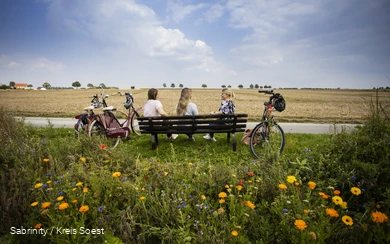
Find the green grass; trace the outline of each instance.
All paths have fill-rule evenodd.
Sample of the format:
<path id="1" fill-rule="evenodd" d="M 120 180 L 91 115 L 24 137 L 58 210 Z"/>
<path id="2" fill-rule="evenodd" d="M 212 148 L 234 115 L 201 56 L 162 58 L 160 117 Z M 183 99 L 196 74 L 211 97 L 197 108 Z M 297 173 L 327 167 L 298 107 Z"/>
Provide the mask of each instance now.
<path id="1" fill-rule="evenodd" d="M 181 135 L 174 141 L 165 141 L 165 135 L 160 135 L 158 150 L 151 150 L 150 135 L 131 135 L 130 140 L 121 142 L 116 149 L 101 149 L 101 144 L 109 144 L 104 140 L 86 137 L 75 138 L 72 129 L 36 128 L 13 122 L 11 118 L 3 115 L 0 121 L 0 138 L 3 143 L 1 152 L 0 190 L 3 194 L 0 203 L 2 212 L 0 232 L 0 243 L 108 243 L 309 243 L 347 243 L 366 242 L 385 243 L 389 241 L 389 223 L 385 221 L 389 213 L 390 203 L 389 180 L 384 176 L 390 171 L 389 158 L 390 126 L 387 119 L 373 116 L 366 127 L 350 134 L 345 133 L 333 135 L 287 134 L 285 151 L 277 158 L 266 152 L 260 160 L 253 158 L 249 147 L 240 142 L 243 133 L 237 133 L 237 151 L 233 152 L 225 134 L 215 134 L 217 142 L 205 141 L 201 135 L 195 135 L 196 142 L 187 141 L 185 135 Z M 10 228 L 24 226 L 31 229 L 38 224 L 45 229 L 58 227 L 78 230 L 76 234 L 34 235 L 10 235 Z M 105 230 L 104 234 L 80 235 L 79 227 Z M 344 209 L 332 199 L 336 194 L 333 190 L 339 190 L 342 201 L 348 205 Z M 377 211 L 381 212 L 380 219 L 384 223 L 374 223 L 370 216 Z M 348 225 L 341 219 L 346 216 L 352 217 L 353 225 Z M 326 213 L 326 209 L 334 209 L 339 216 L 333 217 Z M 363 193 L 357 195 L 351 192 L 354 186 Z M 41 207 L 45 201 L 51 204 L 46 210 Z M 311 180 L 317 186 L 312 190 L 308 185 Z M 81 206 L 88 206 L 88 211 L 80 212 Z M 303 220 L 306 226 L 299 225 Z M 294 177 L 294 182 L 287 182 Z M 30 205 L 38 201 L 36 206 Z"/>

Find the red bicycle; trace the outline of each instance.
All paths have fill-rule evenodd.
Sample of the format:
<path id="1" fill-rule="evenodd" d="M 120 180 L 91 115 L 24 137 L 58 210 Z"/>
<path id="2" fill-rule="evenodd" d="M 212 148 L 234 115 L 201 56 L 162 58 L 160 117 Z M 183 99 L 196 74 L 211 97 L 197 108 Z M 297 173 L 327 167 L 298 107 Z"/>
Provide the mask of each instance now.
<path id="1" fill-rule="evenodd" d="M 127 114 L 123 112 L 115 110 L 117 109 L 111 106 L 103 109 L 103 114 L 95 115 L 88 125 L 87 131 L 89 136 L 97 136 L 102 137 L 108 140 L 112 140 L 110 143 L 114 149 L 118 145 L 122 138 L 129 139 L 130 130 L 137 135 L 141 134 L 139 129 L 138 120 L 137 118 L 141 116 L 140 114 L 144 108 L 140 107 L 135 109 L 133 105 L 134 103 L 134 99 L 131 93 L 125 93 L 126 98 L 126 102 L 124 104 L 125 109 L 127 109 Z M 118 118 L 121 113 L 125 119 Z M 113 114 L 118 113 L 120 114 Z"/>

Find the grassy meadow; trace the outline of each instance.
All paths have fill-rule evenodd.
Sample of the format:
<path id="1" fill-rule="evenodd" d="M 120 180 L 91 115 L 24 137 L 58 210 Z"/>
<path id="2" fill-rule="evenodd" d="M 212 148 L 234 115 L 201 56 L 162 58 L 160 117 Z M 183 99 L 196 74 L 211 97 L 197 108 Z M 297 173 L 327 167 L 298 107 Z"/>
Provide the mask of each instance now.
<path id="1" fill-rule="evenodd" d="M 275 113 L 279 121 L 290 122 L 342 123 L 361 123 L 364 117 L 370 113 L 369 103 L 375 100 L 377 95 L 384 108 L 390 110 L 390 92 L 381 91 L 377 94 L 374 90 L 301 90 L 275 89 L 275 92 L 281 93 L 284 97 L 287 103 L 286 110 L 281 113 Z M 4 109 L 14 115 L 23 116 L 66 117 L 72 117 L 81 112 L 85 106 L 89 106 L 92 94 L 100 94 L 101 89 L 80 89 L 78 90 L 49 90 L 45 91 L 23 90 L 0 90 L 0 103 Z M 258 120 L 262 113 L 263 109 L 263 102 L 269 98 L 267 95 L 259 94 L 256 89 L 233 89 L 236 95 L 235 105 L 238 113 L 247 113 L 252 121 Z M 218 109 L 220 102 L 220 89 L 193 89 L 193 101 L 196 103 L 201 114 L 207 114 Z M 174 114 L 174 109 L 180 96 L 180 89 L 160 89 L 160 99 L 166 111 L 171 114 Z M 131 90 L 120 90 L 110 89 L 105 91 L 105 94 L 115 94 L 119 91 L 126 92 L 131 91 L 134 97 L 136 107 L 141 106 L 147 101 L 147 89 Z M 107 98 L 107 103 L 120 109 L 123 109 L 124 96 L 114 95 Z"/>
<path id="2" fill-rule="evenodd" d="M 72 129 L 28 126 L 14 120 L 7 111 L 13 111 L 15 115 L 46 116 L 72 116 L 88 105 L 90 90 L 66 91 L 0 91 L 0 98 L 3 106 L 0 116 L 0 138 L 2 145 L 0 152 L 0 211 L 0 243 L 375 243 L 390 243 L 390 178 L 390 126 L 387 93 L 381 93 L 377 105 L 373 91 L 320 91 L 280 90 L 287 100 L 287 110 L 277 115 L 287 121 L 362 121 L 362 126 L 354 132 L 324 135 L 286 134 L 286 146 L 283 154 L 266 150 L 260 159 L 254 159 L 248 146 L 238 143 L 237 151 L 233 152 L 224 134 L 216 134 L 216 142 L 205 141 L 201 135 L 195 135 L 196 142 L 190 142 L 182 134 L 174 141 L 167 141 L 160 134 L 158 150 L 152 150 L 149 135 L 131 136 L 130 140 L 122 142 L 114 149 L 107 148 L 105 140 L 83 136 L 75 138 Z M 255 119 L 261 112 L 261 104 L 265 97 L 254 90 L 236 90 L 237 98 L 236 103 L 238 112 L 246 112 Z M 219 90 L 194 90 L 194 100 L 203 114 L 215 110 L 219 103 Z M 166 108 L 173 108 L 180 90 L 161 89 L 161 100 Z M 146 90 L 133 90 L 136 104 L 142 104 L 146 99 Z M 112 95 L 107 104 L 120 107 L 125 98 Z M 334 116 L 326 113 L 334 105 Z M 117 92 L 109 89 L 108 94 Z M 351 107 L 344 110 L 339 107 Z"/>

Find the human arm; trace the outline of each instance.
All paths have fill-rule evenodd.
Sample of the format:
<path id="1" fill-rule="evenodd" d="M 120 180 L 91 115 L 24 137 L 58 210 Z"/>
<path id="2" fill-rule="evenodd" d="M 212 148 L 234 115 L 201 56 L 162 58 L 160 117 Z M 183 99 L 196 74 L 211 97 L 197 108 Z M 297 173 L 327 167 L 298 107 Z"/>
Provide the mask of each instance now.
<path id="1" fill-rule="evenodd" d="M 168 116 L 168 115 L 164 110 L 162 106 L 158 108 L 157 109 L 158 113 L 162 116 Z"/>

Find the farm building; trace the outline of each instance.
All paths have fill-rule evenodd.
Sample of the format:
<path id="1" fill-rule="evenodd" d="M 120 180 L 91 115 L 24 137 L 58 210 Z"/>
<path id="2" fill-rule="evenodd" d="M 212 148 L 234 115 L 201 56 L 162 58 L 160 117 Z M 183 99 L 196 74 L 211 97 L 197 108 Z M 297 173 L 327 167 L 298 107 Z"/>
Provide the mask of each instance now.
<path id="1" fill-rule="evenodd" d="M 15 88 L 18 89 L 23 89 L 27 88 L 27 84 L 25 83 L 15 83 Z"/>

